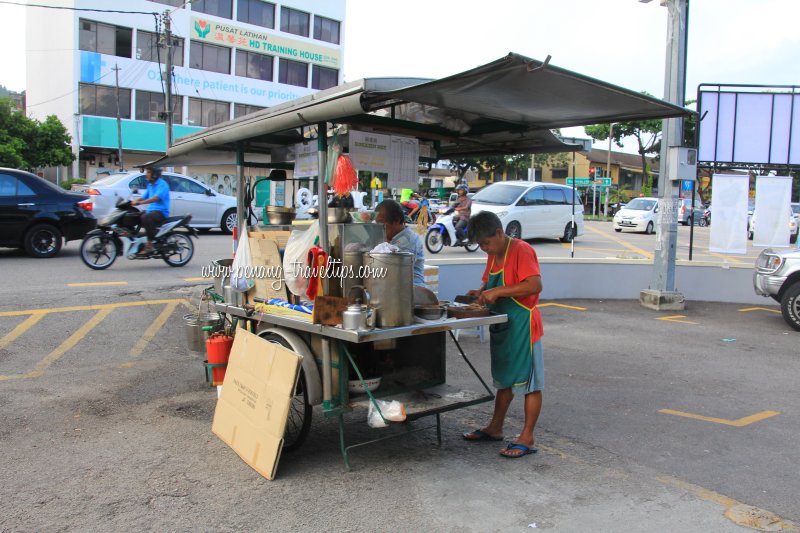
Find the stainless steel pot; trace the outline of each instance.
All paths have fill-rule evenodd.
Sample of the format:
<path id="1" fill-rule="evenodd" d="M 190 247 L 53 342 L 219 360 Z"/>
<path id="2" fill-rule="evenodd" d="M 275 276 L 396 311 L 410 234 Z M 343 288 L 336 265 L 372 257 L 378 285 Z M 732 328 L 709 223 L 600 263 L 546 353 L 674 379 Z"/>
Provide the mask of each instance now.
<path id="1" fill-rule="evenodd" d="M 413 267 L 415 256 L 408 252 L 382 253 L 364 252 L 363 257 L 364 267 L 369 267 L 373 271 L 364 275 L 364 284 L 371 296 L 371 305 L 377 310 L 376 325 L 380 327 L 398 327 L 414 324 L 413 281 Z M 377 272 L 382 268 L 382 273 Z"/>
<path id="2" fill-rule="evenodd" d="M 352 217 L 351 217 L 349 208 L 333 207 L 327 207 L 327 221 L 332 224 L 339 223 L 345 223 L 352 222 Z"/>
<path id="3" fill-rule="evenodd" d="M 296 214 L 295 209 L 286 207 L 276 206 L 265 206 L 264 211 L 269 224 L 276 225 L 286 225 L 291 224 L 294 219 Z"/>

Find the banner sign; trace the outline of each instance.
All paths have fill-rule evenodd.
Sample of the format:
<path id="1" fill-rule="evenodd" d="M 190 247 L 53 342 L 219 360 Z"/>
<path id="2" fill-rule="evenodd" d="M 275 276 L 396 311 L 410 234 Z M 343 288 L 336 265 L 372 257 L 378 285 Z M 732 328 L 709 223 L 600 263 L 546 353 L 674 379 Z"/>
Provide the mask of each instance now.
<path id="1" fill-rule="evenodd" d="M 296 144 L 294 148 L 295 158 L 295 163 L 293 175 L 294 178 L 309 178 L 318 176 L 318 152 L 315 142 Z"/>
<path id="2" fill-rule="evenodd" d="M 202 18 L 192 17 L 191 32 L 191 39 L 200 40 L 214 44 L 230 46 L 246 50 L 319 65 L 330 68 L 339 69 L 341 64 L 340 55 L 340 50 L 287 38 L 270 33 L 245 28 L 226 23 L 207 20 Z"/>
<path id="3" fill-rule="evenodd" d="M 772 247 L 788 247 L 790 243 L 790 234 L 789 221 L 792 217 L 791 202 L 792 178 L 787 176 L 756 176 L 756 190 L 755 205 L 752 216 L 753 242 L 755 246 Z"/>
<path id="4" fill-rule="evenodd" d="M 737 175 L 714 174 L 712 184 L 713 223 L 711 226 L 709 248 L 710 252 L 746 254 L 748 196 L 749 186 L 749 174 Z"/>
<path id="5" fill-rule="evenodd" d="M 380 173 L 385 173 L 389 175 L 388 183 L 383 185 L 392 188 L 410 188 L 416 190 L 418 186 L 419 143 L 417 138 L 369 133 L 351 130 L 349 134 L 349 154 L 356 169 Z"/>

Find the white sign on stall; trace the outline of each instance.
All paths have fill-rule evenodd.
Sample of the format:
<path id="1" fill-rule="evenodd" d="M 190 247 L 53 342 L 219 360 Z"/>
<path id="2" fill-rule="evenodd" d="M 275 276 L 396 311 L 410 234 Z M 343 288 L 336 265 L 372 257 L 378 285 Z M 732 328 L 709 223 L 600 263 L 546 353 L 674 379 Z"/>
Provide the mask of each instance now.
<path id="1" fill-rule="evenodd" d="M 385 186 L 393 188 L 410 188 L 416 190 L 418 186 L 418 180 L 419 144 L 418 139 L 412 137 L 388 135 L 355 131 L 350 130 L 349 139 L 349 154 L 355 167 L 359 170 L 388 174 L 388 182 Z"/>
<path id="2" fill-rule="evenodd" d="M 295 162 L 293 178 L 309 178 L 319 176 L 318 167 L 318 153 L 315 142 L 303 143 L 296 144 L 294 148 L 295 154 Z"/>
<path id="3" fill-rule="evenodd" d="M 747 233 L 747 219 L 749 184 L 749 175 L 745 174 L 741 175 L 714 174 L 712 184 L 713 223 L 711 226 L 709 248 L 710 252 L 738 254 L 746 254 Z"/>
<path id="4" fill-rule="evenodd" d="M 756 176 L 756 199 L 753 214 L 754 236 L 754 245 L 768 247 L 788 247 L 790 236 L 788 221 L 792 215 L 791 206 L 791 200 L 792 178 L 787 176 Z"/>
<path id="5" fill-rule="evenodd" d="M 391 187 L 401 189 L 408 189 L 417 190 L 419 180 L 418 173 L 419 151 L 419 144 L 418 139 L 410 137 L 391 136 L 392 148 L 392 161 L 391 170 L 389 174 L 389 182 Z"/>

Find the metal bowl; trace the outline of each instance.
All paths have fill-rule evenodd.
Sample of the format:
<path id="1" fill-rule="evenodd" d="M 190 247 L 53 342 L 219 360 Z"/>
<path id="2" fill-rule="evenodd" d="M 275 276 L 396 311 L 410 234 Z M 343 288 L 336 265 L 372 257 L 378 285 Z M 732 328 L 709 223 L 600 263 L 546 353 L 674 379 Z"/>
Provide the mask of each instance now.
<path id="1" fill-rule="evenodd" d="M 265 206 L 265 215 L 270 225 L 287 225 L 292 223 L 296 215 L 295 209 L 286 207 L 274 206 Z"/>
<path id="2" fill-rule="evenodd" d="M 352 221 L 349 208 L 333 207 L 329 207 L 327 210 L 327 221 L 332 224 L 339 223 L 346 223 Z"/>
<path id="3" fill-rule="evenodd" d="M 438 320 L 442 318 L 445 313 L 445 308 L 440 305 L 425 304 L 427 305 L 415 305 L 414 310 L 414 315 L 420 318 L 427 320 Z"/>

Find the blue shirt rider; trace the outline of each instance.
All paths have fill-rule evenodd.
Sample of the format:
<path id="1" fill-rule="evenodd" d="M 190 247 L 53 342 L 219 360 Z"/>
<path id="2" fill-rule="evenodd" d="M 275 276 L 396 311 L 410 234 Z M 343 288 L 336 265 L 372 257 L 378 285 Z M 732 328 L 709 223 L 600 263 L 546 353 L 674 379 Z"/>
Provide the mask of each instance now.
<path id="1" fill-rule="evenodd" d="M 161 176 L 161 169 L 148 167 L 145 172 L 148 183 L 146 190 L 139 200 L 131 200 L 131 205 L 146 205 L 146 211 L 141 217 L 141 223 L 145 230 L 147 238 L 147 242 L 143 250 L 138 251 L 137 255 L 148 256 L 153 252 L 153 244 L 158 228 L 170 214 L 170 191 L 168 183 Z"/>

